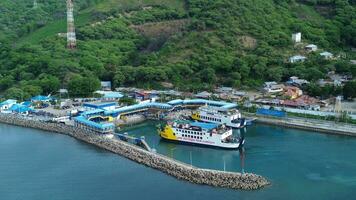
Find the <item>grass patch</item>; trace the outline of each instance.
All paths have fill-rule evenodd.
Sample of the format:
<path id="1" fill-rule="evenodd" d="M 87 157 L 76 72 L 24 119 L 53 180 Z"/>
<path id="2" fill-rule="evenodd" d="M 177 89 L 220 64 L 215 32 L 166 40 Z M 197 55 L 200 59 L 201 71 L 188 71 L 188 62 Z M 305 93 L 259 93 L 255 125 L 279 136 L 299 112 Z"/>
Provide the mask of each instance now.
<path id="1" fill-rule="evenodd" d="M 62 19 L 49 24 L 39 29 L 20 39 L 17 44 L 22 45 L 20 44 L 28 43 L 35 44 L 39 42 L 43 39 L 49 37 L 54 36 L 59 33 L 65 33 L 67 29 L 66 19 Z M 89 22 L 91 14 L 87 12 L 85 13 L 80 14 L 77 16 L 75 16 L 75 26 L 82 26 Z"/>

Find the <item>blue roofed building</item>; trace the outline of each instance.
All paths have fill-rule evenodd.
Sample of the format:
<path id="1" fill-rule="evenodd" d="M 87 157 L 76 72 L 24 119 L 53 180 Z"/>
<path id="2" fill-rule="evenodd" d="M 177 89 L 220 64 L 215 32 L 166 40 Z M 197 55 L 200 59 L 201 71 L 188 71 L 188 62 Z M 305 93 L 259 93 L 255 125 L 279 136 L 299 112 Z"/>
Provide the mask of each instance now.
<path id="1" fill-rule="evenodd" d="M 25 105 L 19 104 L 15 104 L 11 106 L 9 110 L 13 111 L 12 112 L 26 115 L 29 114 L 30 111 L 33 111 L 33 109 Z"/>
<path id="2" fill-rule="evenodd" d="M 0 111 L 3 112 L 9 110 L 13 105 L 17 103 L 17 100 L 9 99 L 0 103 Z"/>
<path id="3" fill-rule="evenodd" d="M 80 129 L 88 130 L 96 132 L 105 134 L 106 133 L 110 133 L 114 132 L 115 128 L 115 127 L 114 123 L 106 122 L 97 122 L 91 121 L 86 118 L 83 116 L 79 116 L 74 118 L 74 123 L 75 127 L 82 128 Z"/>
<path id="4" fill-rule="evenodd" d="M 31 98 L 31 102 L 49 102 L 53 100 L 54 100 L 56 99 L 50 96 L 47 96 L 39 95 Z"/>

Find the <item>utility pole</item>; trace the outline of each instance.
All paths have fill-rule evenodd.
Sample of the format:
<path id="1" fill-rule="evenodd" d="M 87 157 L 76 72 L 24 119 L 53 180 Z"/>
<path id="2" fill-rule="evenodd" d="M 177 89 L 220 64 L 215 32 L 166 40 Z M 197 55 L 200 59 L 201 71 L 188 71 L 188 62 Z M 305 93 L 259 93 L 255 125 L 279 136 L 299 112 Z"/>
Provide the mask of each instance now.
<path id="1" fill-rule="evenodd" d="M 76 47 L 76 38 L 74 22 L 74 18 L 73 13 L 74 8 L 73 1 L 75 0 L 67 0 L 67 48 L 70 49 L 75 49 Z"/>

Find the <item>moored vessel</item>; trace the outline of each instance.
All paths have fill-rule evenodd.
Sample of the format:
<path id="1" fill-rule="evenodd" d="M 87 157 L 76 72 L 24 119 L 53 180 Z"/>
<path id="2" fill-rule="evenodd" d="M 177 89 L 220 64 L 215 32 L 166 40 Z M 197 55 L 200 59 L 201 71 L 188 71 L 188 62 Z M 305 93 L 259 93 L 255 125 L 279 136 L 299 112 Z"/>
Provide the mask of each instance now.
<path id="1" fill-rule="evenodd" d="M 160 127 L 159 132 L 160 137 L 167 140 L 187 143 L 194 144 L 204 145 L 223 148 L 232 149 L 236 149 L 243 145 L 244 141 L 244 138 L 238 138 L 233 136 L 232 129 L 224 125 L 218 124 L 199 122 L 193 122 L 186 120 L 178 120 L 169 122 L 163 127 Z"/>
<path id="2" fill-rule="evenodd" d="M 204 107 L 200 107 L 197 111 L 193 112 L 191 118 L 194 120 L 196 120 L 204 122 L 220 124 L 224 124 L 232 128 L 242 128 L 246 126 L 246 121 L 245 119 L 241 117 L 241 113 L 236 109 L 229 109 L 210 106 L 202 106 Z"/>

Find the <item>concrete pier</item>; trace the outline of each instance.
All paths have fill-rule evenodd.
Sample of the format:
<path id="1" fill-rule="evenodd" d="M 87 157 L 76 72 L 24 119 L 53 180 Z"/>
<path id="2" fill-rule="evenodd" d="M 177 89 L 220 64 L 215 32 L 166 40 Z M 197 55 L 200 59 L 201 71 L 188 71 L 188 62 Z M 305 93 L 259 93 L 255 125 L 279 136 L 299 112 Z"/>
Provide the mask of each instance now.
<path id="1" fill-rule="evenodd" d="M 147 151 L 141 148 L 123 141 L 109 138 L 89 131 L 85 131 L 76 127 L 55 123 L 49 123 L 35 120 L 28 118 L 24 118 L 14 115 L 4 114 L 0 114 L 0 123 L 15 125 L 32 128 L 68 135 L 77 139 L 94 145 L 125 157 L 138 163 L 140 163 L 153 168 L 180 179 L 188 181 L 192 183 L 208 185 L 212 186 L 236 189 L 251 190 L 258 189 L 269 184 L 269 183 L 264 177 L 250 173 L 241 174 L 241 173 L 212 170 L 197 168 L 162 155 L 152 152 Z"/>
<path id="2" fill-rule="evenodd" d="M 256 122 L 274 125 L 282 126 L 292 128 L 296 128 L 306 130 L 321 132 L 330 134 L 343 135 L 352 136 L 356 136 L 356 126 L 354 125 L 349 124 L 337 123 L 330 121 L 325 121 L 303 118 L 305 119 L 297 118 L 279 118 L 281 119 L 258 116 Z"/>

